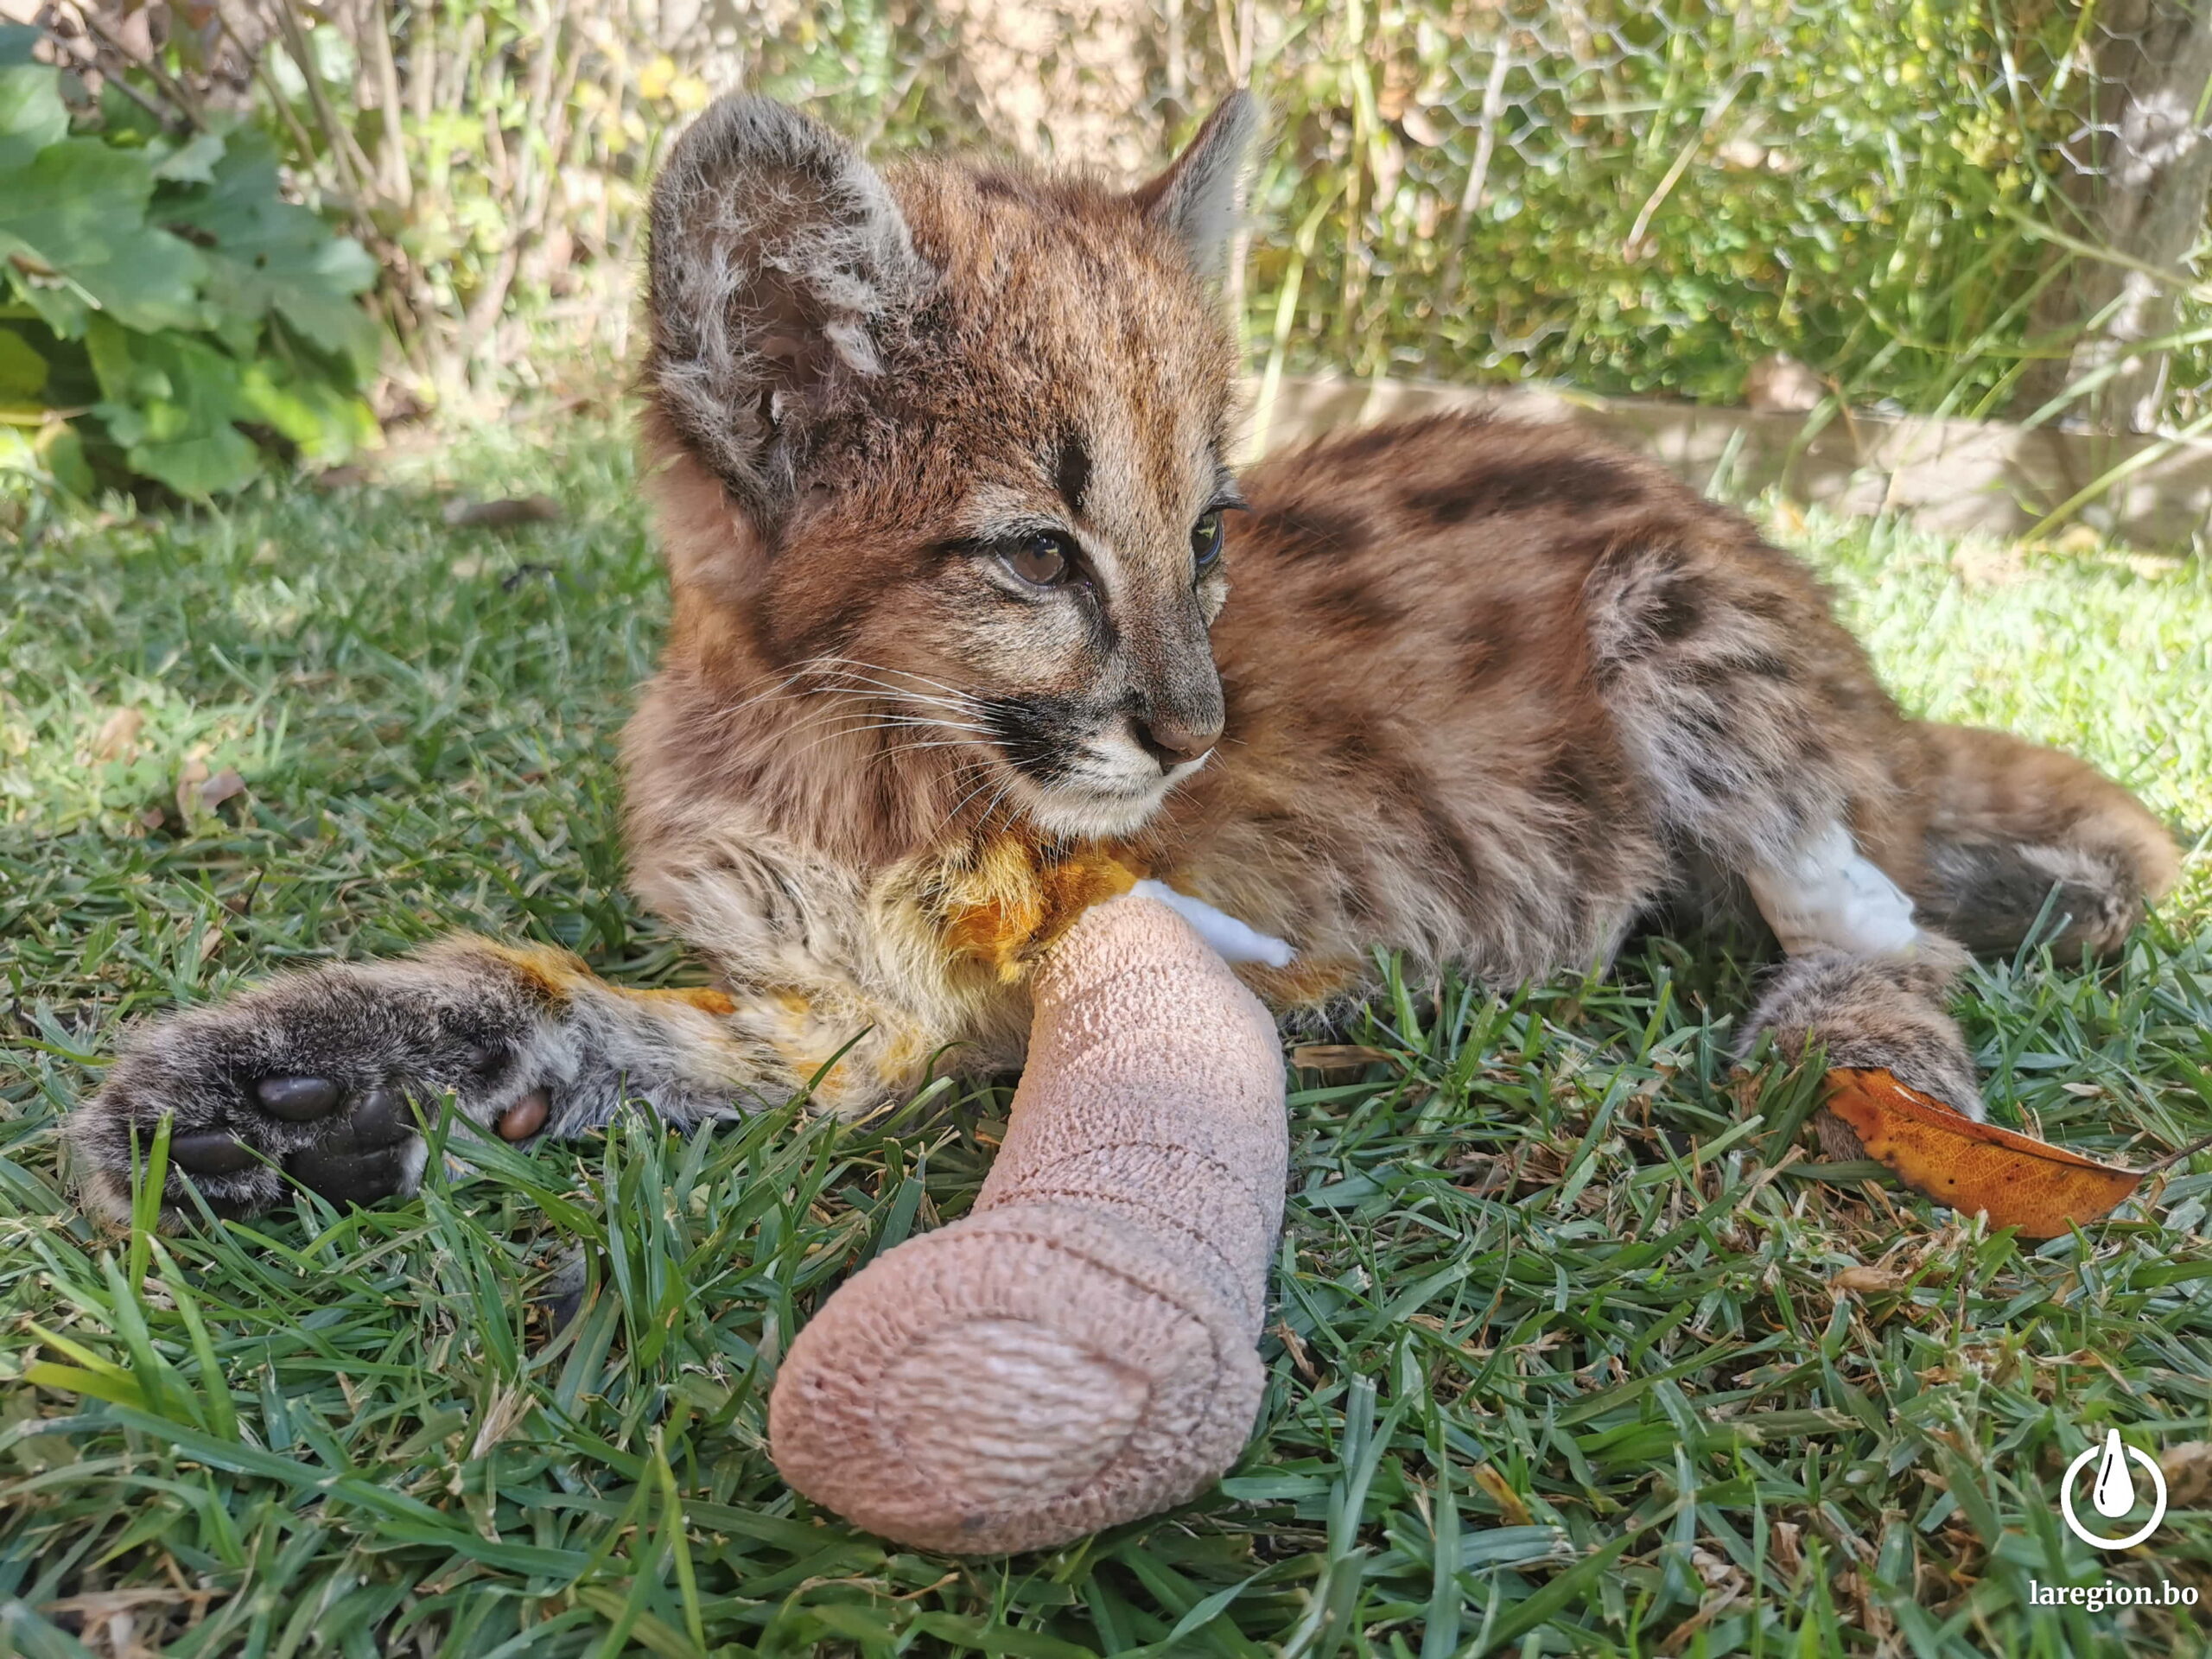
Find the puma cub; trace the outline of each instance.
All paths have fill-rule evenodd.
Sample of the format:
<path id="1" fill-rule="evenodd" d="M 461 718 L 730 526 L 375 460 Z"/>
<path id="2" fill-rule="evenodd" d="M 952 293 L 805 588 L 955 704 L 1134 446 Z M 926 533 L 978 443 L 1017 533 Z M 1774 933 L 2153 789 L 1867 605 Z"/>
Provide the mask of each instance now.
<path id="1" fill-rule="evenodd" d="M 1896 1072 L 1967 1111 L 1978 1110 L 1973 1068 L 1940 997 L 1965 948 L 2013 949 L 2056 892 L 2064 947 L 2109 950 L 2177 873 L 2171 839 L 2133 798 L 2080 762 L 2005 736 L 1903 717 L 1805 568 L 1656 468 L 1561 430 L 1458 416 L 1351 432 L 1233 471 L 1238 359 L 1217 287 L 1255 111 L 1238 94 L 1161 175 L 1130 192 L 1086 176 L 917 158 L 880 172 L 810 116 L 761 98 L 722 99 L 676 145 L 652 197 L 644 451 L 675 602 L 664 658 L 624 740 L 634 888 L 712 964 L 718 989 L 652 994 L 602 983 L 566 953 L 458 937 L 407 960 L 321 968 L 138 1029 L 73 1125 L 87 1203 L 117 1214 L 159 1118 L 173 1119 L 166 1205 L 238 1216 L 278 1203 L 294 1181 L 346 1201 L 410 1191 L 425 1159 L 416 1115 L 449 1091 L 467 1117 L 518 1139 L 583 1130 L 638 1096 L 683 1123 L 813 1090 L 824 1107 L 854 1114 L 912 1091 L 933 1066 L 988 1072 L 1021 1060 L 1027 964 L 1086 904 L 1149 877 L 1287 944 L 1290 963 L 1241 969 L 1287 1015 L 1360 996 L 1376 946 L 1503 985 L 1602 959 L 1641 918 L 1688 909 L 1758 911 L 1789 954 L 1746 1027 Z"/>

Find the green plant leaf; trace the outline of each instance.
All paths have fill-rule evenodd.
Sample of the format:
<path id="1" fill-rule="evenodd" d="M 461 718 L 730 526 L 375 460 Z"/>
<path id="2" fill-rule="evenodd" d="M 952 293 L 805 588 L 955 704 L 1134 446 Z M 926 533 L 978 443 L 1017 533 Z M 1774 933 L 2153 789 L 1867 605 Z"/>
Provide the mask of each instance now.
<path id="1" fill-rule="evenodd" d="M 131 468 L 168 486 L 185 496 L 202 499 L 236 490 L 251 480 L 261 469 L 261 453 L 233 426 L 225 426 L 217 430 L 174 442 L 142 443 L 132 446 L 126 454 Z"/>
<path id="2" fill-rule="evenodd" d="M 374 285 L 377 264 L 357 241 L 336 234 L 320 217 L 280 195 L 277 153 L 273 139 L 248 128 L 233 134 L 206 187 L 164 194 L 156 204 L 156 217 L 167 223 L 188 226 L 210 239 L 203 247 L 215 293 L 226 312 L 259 320 L 274 310 L 308 342 L 346 357 L 363 375 L 372 370 L 380 351 L 379 331 L 355 297 Z"/>
<path id="3" fill-rule="evenodd" d="M 226 139 L 213 132 L 202 130 L 194 134 L 183 143 L 170 149 L 154 163 L 153 171 L 156 181 L 185 184 L 207 184 L 213 181 L 215 167 L 226 152 Z"/>
<path id="4" fill-rule="evenodd" d="M 235 423 L 255 420 L 260 413 L 244 389 L 244 365 L 217 348 L 177 333 L 133 335 L 105 317 L 93 320 L 86 341 L 104 400 L 94 411 L 125 450 L 130 467 L 188 497 L 203 499 L 238 488 L 259 471 L 260 454 Z"/>
<path id="5" fill-rule="evenodd" d="M 39 407 L 39 395 L 47 385 L 50 371 L 47 360 L 16 329 L 0 326 L 0 407 Z"/>
<path id="6" fill-rule="evenodd" d="M 8 291 L 27 306 L 54 334 L 65 340 L 81 339 L 92 309 L 81 295 L 52 277 L 36 283 L 11 263 L 0 258 L 0 278 L 5 278 Z"/>
<path id="7" fill-rule="evenodd" d="M 308 458 L 327 463 L 340 461 L 375 438 L 377 429 L 373 415 L 362 399 L 324 381 L 301 375 L 282 363 L 265 359 L 248 365 L 240 381 L 240 398 L 260 419 L 293 443 Z"/>
<path id="8" fill-rule="evenodd" d="M 0 171 L 24 165 L 41 149 L 67 137 L 67 115 L 59 93 L 59 73 L 49 66 L 34 63 L 22 63 L 0 68 Z"/>
<path id="9" fill-rule="evenodd" d="M 94 498 L 98 489 L 95 475 L 86 454 L 82 435 L 71 425 L 57 423 L 49 426 L 34 446 L 39 461 L 48 475 L 64 490 L 87 501 Z"/>
<path id="10" fill-rule="evenodd" d="M 183 240 L 145 224 L 144 209 L 155 185 L 151 168 L 143 156 L 110 147 L 96 138 L 77 137 L 46 145 L 24 165 L 0 168 L 0 254 L 29 261 L 37 273 L 59 278 L 127 327 L 146 330 L 198 327 L 205 319 L 197 292 L 206 268 L 196 251 Z M 64 333 L 60 321 L 48 315 L 49 325 Z"/>

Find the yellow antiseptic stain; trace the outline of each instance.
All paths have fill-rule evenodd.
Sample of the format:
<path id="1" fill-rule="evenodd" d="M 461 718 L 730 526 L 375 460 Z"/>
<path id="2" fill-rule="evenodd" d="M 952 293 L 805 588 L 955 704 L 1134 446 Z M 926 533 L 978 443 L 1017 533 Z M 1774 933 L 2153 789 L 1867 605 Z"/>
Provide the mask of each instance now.
<path id="1" fill-rule="evenodd" d="M 486 940 L 481 942 L 486 950 L 512 965 L 530 986 L 550 1002 L 565 1002 L 579 985 L 595 982 L 595 977 L 579 957 L 560 947 L 529 945 L 515 946 Z"/>
<path id="2" fill-rule="evenodd" d="M 581 987 L 588 985 L 613 995 L 639 1002 L 689 1007 L 715 1017 L 728 1018 L 736 1012 L 737 1004 L 725 991 L 711 987 L 664 988 L 632 988 L 612 984 L 598 978 L 578 956 L 557 946 L 513 945 L 486 940 L 480 942 L 485 950 L 512 965 L 531 988 L 550 1002 L 564 1002 Z"/>
<path id="3" fill-rule="evenodd" d="M 1128 861 L 1127 849 L 1106 844 L 1066 845 L 1015 833 L 983 843 L 967 858 L 938 871 L 936 906 L 943 919 L 943 939 L 950 957 L 983 964 L 1003 982 L 1014 982 L 1092 905 L 1128 891 L 1143 874 Z"/>
<path id="4" fill-rule="evenodd" d="M 736 1013 L 736 1003 L 727 993 L 710 987 L 661 988 L 631 988 L 610 987 L 620 995 L 640 1001 L 670 1002 L 688 1006 L 714 1016 L 726 1018 Z"/>

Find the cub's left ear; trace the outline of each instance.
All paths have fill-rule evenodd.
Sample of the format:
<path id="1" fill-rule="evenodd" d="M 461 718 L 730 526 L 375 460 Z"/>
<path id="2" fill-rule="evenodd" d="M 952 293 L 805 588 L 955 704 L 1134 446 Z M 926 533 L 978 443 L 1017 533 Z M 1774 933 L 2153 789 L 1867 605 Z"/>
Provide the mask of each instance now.
<path id="1" fill-rule="evenodd" d="M 1131 199 L 1143 215 L 1174 235 L 1184 247 L 1194 270 L 1208 279 L 1221 274 L 1242 205 L 1243 180 L 1251 146 L 1262 125 L 1262 108 L 1249 90 L 1238 89 L 1214 110 L 1185 149 L 1166 170 L 1133 193 Z"/>

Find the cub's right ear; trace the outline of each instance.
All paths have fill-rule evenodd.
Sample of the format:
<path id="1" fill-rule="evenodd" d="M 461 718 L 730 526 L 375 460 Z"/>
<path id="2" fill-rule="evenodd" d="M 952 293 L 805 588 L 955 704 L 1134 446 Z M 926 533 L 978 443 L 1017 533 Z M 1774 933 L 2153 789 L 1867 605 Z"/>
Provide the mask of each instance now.
<path id="1" fill-rule="evenodd" d="M 680 138 L 656 181 L 651 203 L 648 303 L 653 335 L 645 379 L 661 410 L 766 533 L 773 534 L 821 421 L 864 401 L 868 383 L 882 372 L 886 350 L 928 277 L 898 208 L 880 178 L 849 143 L 809 116 L 771 99 L 731 94 L 709 107 Z"/>

